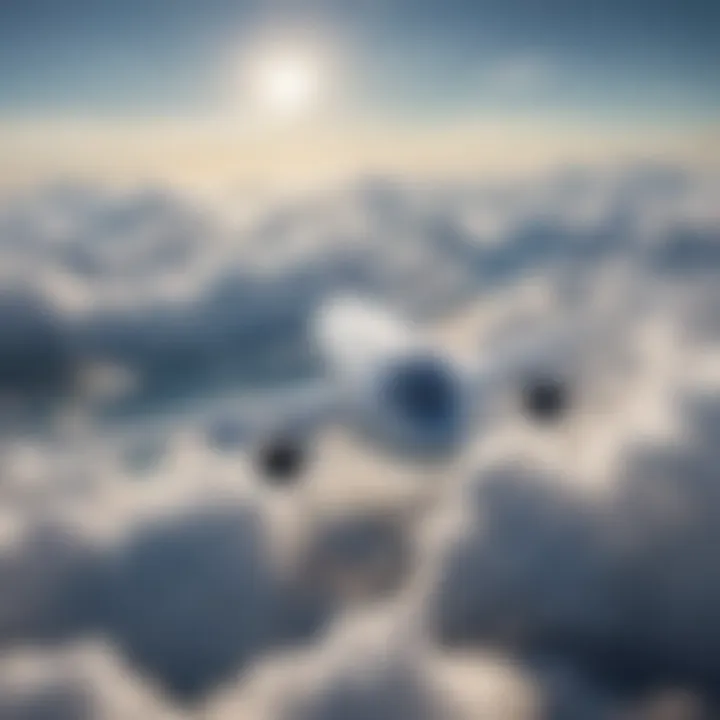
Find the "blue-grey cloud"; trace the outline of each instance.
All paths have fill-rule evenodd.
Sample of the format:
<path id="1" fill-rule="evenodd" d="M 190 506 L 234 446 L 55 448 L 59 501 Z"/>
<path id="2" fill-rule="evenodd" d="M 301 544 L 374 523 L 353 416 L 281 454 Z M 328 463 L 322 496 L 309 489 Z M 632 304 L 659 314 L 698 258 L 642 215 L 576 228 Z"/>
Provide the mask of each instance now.
<path id="1" fill-rule="evenodd" d="M 714 469 L 717 465 L 718 398 L 704 398 L 700 407 L 691 406 L 688 438 L 672 443 L 630 443 L 623 467 L 605 500 L 593 500 L 574 486 L 574 479 L 542 477 L 535 469 L 512 464 L 482 473 L 472 488 L 469 524 L 446 554 L 430 605 L 437 636 L 450 645 L 499 644 L 540 665 L 549 658 L 564 657 L 617 692 L 645 692 L 649 688 L 676 686 L 693 688 L 713 699 L 720 675 L 718 588 L 712 580 L 719 504 Z"/>
<path id="2" fill-rule="evenodd" d="M 521 686 L 541 693 L 543 717 L 602 717 L 606 709 L 644 710 L 677 686 L 701 704 L 720 681 L 719 591 L 713 582 L 718 500 L 714 479 L 720 402 L 706 390 L 686 391 L 679 372 L 657 375 L 654 366 L 616 382 L 618 394 L 631 397 L 644 381 L 651 396 L 675 395 L 672 415 L 682 430 L 659 440 L 644 436 L 624 417 L 587 413 L 598 438 L 614 428 L 621 462 L 606 469 L 606 494 L 589 494 L 571 453 L 550 469 L 523 458 L 524 445 L 458 482 L 465 490 L 465 521 L 439 557 L 418 541 L 423 517 L 397 511 L 397 497 L 373 508 L 336 509 L 322 486 L 307 489 L 324 513 L 306 517 L 303 488 L 283 499 L 303 531 L 275 556 L 278 522 L 273 494 L 252 486 L 243 454 L 247 427 L 234 417 L 209 416 L 196 407 L 209 396 L 310 376 L 317 368 L 303 331 L 314 307 L 324 296 L 351 286 L 429 320 L 479 301 L 497 311 L 523 280 L 544 275 L 567 302 L 605 278 L 612 262 L 629 269 L 652 290 L 653 313 L 678 328 L 688 370 L 716 336 L 719 223 L 712 210 L 711 180 L 669 168 L 648 167 L 614 172 L 571 169 L 531 182 L 416 184 L 371 177 L 313 201 L 281 202 L 240 220 L 226 205 L 158 189 L 130 193 L 68 186 L 39 191 L 4 206 L 0 214 L 3 291 L 0 300 L 0 392 L 68 404 L 80 397 L 86 366 L 102 359 L 126 368 L 136 380 L 113 409 L 123 411 L 130 438 L 90 424 L 75 450 L 57 437 L 20 438 L 6 434 L 18 417 L 4 415 L 0 512 L 23 528 L 0 546 L 0 655 L 30 643 L 42 648 L 94 634 L 108 639 L 142 684 L 149 679 L 177 699 L 197 699 L 230 682 L 230 694 L 245 695 L 245 681 L 265 658 L 282 659 L 295 644 L 308 662 L 326 666 L 315 686 L 301 693 L 302 718 L 328 718 L 355 711 L 358 717 L 451 716 L 437 696 L 432 675 L 464 676 L 446 656 L 447 647 L 460 644 L 479 654 L 493 647 L 509 658 Z M 405 616 L 423 606 L 436 641 L 414 661 L 398 647 L 388 674 L 373 672 L 374 651 L 365 660 L 328 624 L 353 606 L 395 593 Z M 460 489 L 452 476 L 428 505 L 425 520 L 440 520 Z M 75 451 L 87 467 L 76 472 L 64 459 Z M 231 499 L 217 500 L 210 488 L 237 488 Z M 450 696 L 474 706 L 450 680 Z M 106 526 L 109 538 L 100 540 L 87 529 Z M 628 332 L 642 334 L 627 311 Z M 156 426 L 152 413 L 170 408 Z M 28 442 L 30 459 L 17 458 Z M 658 362 L 666 349 L 650 351 Z"/>

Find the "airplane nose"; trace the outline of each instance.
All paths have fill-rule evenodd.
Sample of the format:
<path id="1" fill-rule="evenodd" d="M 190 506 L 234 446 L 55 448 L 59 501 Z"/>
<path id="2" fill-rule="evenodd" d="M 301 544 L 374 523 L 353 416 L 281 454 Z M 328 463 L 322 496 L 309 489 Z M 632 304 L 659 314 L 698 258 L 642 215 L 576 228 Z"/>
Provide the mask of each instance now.
<path id="1" fill-rule="evenodd" d="M 407 420 L 419 425 L 433 426 L 444 425 L 453 419 L 457 410 L 457 402 L 454 378 L 450 370 L 434 362 L 422 360 L 407 364 L 391 373 L 386 380 L 386 396 L 393 408 Z"/>

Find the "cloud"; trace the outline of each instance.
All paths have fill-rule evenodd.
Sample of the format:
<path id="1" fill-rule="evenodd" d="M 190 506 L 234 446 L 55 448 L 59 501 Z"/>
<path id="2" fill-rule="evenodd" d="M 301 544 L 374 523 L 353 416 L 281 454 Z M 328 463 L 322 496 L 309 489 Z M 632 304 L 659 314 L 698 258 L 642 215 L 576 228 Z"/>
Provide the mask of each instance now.
<path id="1" fill-rule="evenodd" d="M 261 664 L 245 683 L 230 686 L 216 695 L 204 711 L 213 720 L 247 716 L 274 719 L 332 720 L 342 717 L 363 720 L 403 717 L 415 717 L 427 720 L 471 720 L 482 717 L 501 717 L 510 720 L 541 720 L 566 717 L 603 720 L 627 707 L 570 666 L 547 664 L 539 670 L 517 658 L 491 649 L 471 654 L 444 653 L 431 646 L 408 618 L 408 608 L 400 605 L 384 605 L 343 617 L 315 647 Z"/>
<path id="2" fill-rule="evenodd" d="M 430 601 L 432 622 L 441 641 L 452 646 L 499 644 L 531 658 L 563 657 L 611 689 L 642 692 L 649 688 L 689 687 L 712 697 L 720 675 L 720 646 L 717 589 L 711 579 L 719 505 L 713 471 L 718 464 L 715 413 L 720 404 L 716 396 L 701 419 L 695 410 L 690 413 L 691 437 L 670 443 L 630 440 L 624 454 L 624 468 L 600 500 L 578 489 L 580 478 L 542 476 L 532 467 L 510 464 L 481 472 L 471 487 L 465 526 L 447 548 Z"/>
<path id="3" fill-rule="evenodd" d="M 274 640 L 274 625 L 278 597 L 262 543 L 260 520 L 249 508 L 225 509 L 210 507 L 140 529 L 117 553 L 110 563 L 107 591 L 107 631 L 137 667 L 160 679 L 178 696 L 192 696 L 228 672 L 246 664 L 251 657 Z"/>
<path id="4" fill-rule="evenodd" d="M 378 179 L 352 184 L 329 198 L 282 202 L 239 217 L 232 205 L 156 187 L 123 192 L 63 184 L 26 195 L 0 209 L 3 267 L 9 278 L 0 307 L 0 324 L 9 335 L 1 356 L 0 381 L 51 396 L 77 392 L 93 363 L 105 363 L 133 379 L 120 399 L 127 409 L 145 410 L 191 389 L 198 396 L 223 389 L 228 384 L 266 384 L 313 373 L 317 362 L 304 340 L 307 319 L 322 297 L 351 288 L 382 298 L 420 316 L 440 316 L 483 293 L 487 295 L 525 275 L 568 268 L 565 273 L 583 277 L 582 269 L 640 242 L 649 217 L 658 228 L 649 261 L 656 273 L 689 278 L 712 274 L 716 261 L 717 230 L 700 201 L 710 184 L 670 168 L 651 167 L 622 173 L 566 171 L 536 182 L 420 186 Z M 33 381 L 33 363 L 22 360 L 21 345 L 37 359 L 44 352 L 43 372 Z"/>
<path id="5" fill-rule="evenodd" d="M 0 560 L 0 570 L 3 580 L 3 601 L 0 611 L 0 641 L 3 646 L 28 640 L 45 641 L 60 639 L 86 631 L 97 623 L 101 586 L 98 566 L 93 551 L 72 532 L 51 524 L 42 525 L 38 523 L 23 537 L 4 548 Z"/>
<path id="6" fill-rule="evenodd" d="M 341 622 L 318 648 L 262 668 L 246 692 L 254 698 L 256 714 L 274 718 L 301 718 L 305 720 L 329 720 L 343 715 L 358 720 L 402 717 L 447 718 L 450 708 L 442 699 L 442 692 L 436 685 L 427 656 L 410 640 L 403 638 L 397 624 L 404 625 L 402 619 L 392 613 L 370 612 L 351 617 Z M 231 689 L 218 697 L 212 717 L 232 717 L 237 699 Z"/>
<path id="7" fill-rule="evenodd" d="M 185 481 L 178 477 L 174 500 L 172 482 L 163 488 L 161 471 L 144 480 L 145 486 L 133 490 L 129 476 L 105 496 L 97 489 L 77 502 L 49 508 L 24 507 L 26 522 L 21 536 L 13 536 L 0 554 L 0 572 L 5 590 L 0 608 L 0 649 L 31 643 L 45 645 L 93 633 L 107 638 L 142 675 L 151 677 L 179 699 L 200 696 L 228 675 L 239 671 L 267 649 L 309 636 L 333 608 L 331 599 L 321 594 L 311 604 L 276 567 L 271 547 L 272 537 L 271 517 L 263 499 L 236 493 L 199 492 L 202 476 Z M 206 467 L 207 479 L 214 471 Z M 242 472 L 235 462 L 235 473 Z"/>
<path id="8" fill-rule="evenodd" d="M 168 706 L 159 692 L 133 675 L 108 647 L 98 643 L 82 643 L 44 652 L 33 649 L 19 650 L 0 659 L 0 715 L 8 720 L 85 720 L 89 718 L 100 720 L 130 720 L 139 716 L 151 720 L 180 720 L 184 715 Z"/>
<path id="9" fill-rule="evenodd" d="M 711 716 L 720 669 L 719 594 L 713 579 L 719 502 L 714 481 L 720 410 L 714 356 L 718 225 L 710 179 L 671 168 L 649 166 L 615 171 L 572 168 L 530 181 L 419 183 L 370 177 L 313 199 L 279 201 L 239 214 L 234 203 L 159 188 L 124 191 L 68 186 L 40 190 L 2 208 L 0 246 L 6 282 L 0 296 L 0 385 L 44 398 L 66 395 L 64 409 L 78 410 L 43 434 L 18 433 L 17 417 L 9 416 L 2 435 L 0 498 L 0 663 L 32 644 L 35 661 L 69 667 L 74 654 L 52 648 L 91 635 L 111 644 L 123 669 L 67 685 L 68 718 L 90 707 L 123 707 L 105 688 L 156 687 L 171 696 L 139 714 L 149 718 L 199 703 L 218 717 L 423 717 L 604 718 L 617 710 L 642 720 L 671 712 Z M 636 363 L 620 372 L 598 357 L 576 416 L 556 430 L 540 431 L 511 413 L 492 417 L 466 461 L 428 485 L 340 437 L 322 441 L 308 482 L 282 493 L 263 487 L 251 473 L 243 418 L 207 411 L 211 394 L 227 409 L 240 389 L 310 376 L 316 360 L 304 339 L 305 323 L 319 299 L 345 288 L 362 290 L 476 346 L 491 323 L 544 299 L 558 310 L 592 294 L 647 302 L 620 308 Z M 100 424 L 72 403 L 77 371 L 102 358 L 134 378 L 116 402 L 117 425 Z M 2 696 L 27 713 L 49 707 L 42 683 Z M 620 268 L 637 284 L 626 297 Z M 435 525 L 450 529 L 434 538 Z"/>
<path id="10" fill-rule="evenodd" d="M 0 554 L 0 576 L 6 589 L 0 608 L 0 656 L 18 646 L 34 645 L 38 650 L 90 634 L 107 639 L 140 677 L 149 678 L 178 702 L 197 701 L 229 677 L 245 673 L 266 654 L 282 652 L 288 646 L 312 642 L 328 621 L 346 606 L 384 596 L 398 587 L 410 570 L 409 528 L 413 514 L 397 508 L 397 499 L 361 508 L 353 504 L 313 509 L 299 496 L 295 508 L 252 479 L 243 456 L 219 455 L 198 436 L 171 430 L 163 457 L 141 470 L 124 468 L 124 454 L 109 452 L 73 457 L 70 449 L 15 448 L 0 495 L 0 502 L 21 524 L 7 533 Z"/>

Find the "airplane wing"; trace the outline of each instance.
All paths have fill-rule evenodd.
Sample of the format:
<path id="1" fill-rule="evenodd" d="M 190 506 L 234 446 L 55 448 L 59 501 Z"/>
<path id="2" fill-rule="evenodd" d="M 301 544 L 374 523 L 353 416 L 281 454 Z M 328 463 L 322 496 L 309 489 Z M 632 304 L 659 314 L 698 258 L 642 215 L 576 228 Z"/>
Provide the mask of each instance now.
<path id="1" fill-rule="evenodd" d="M 557 419 L 582 397 L 596 394 L 604 380 L 630 368 L 632 362 L 631 335 L 634 308 L 620 304 L 614 307 L 583 306 L 559 312 L 546 319 L 530 319 L 493 336 L 485 341 L 476 372 L 478 393 L 491 388 L 520 396 L 524 409 L 536 419 Z"/>
<path id="2" fill-rule="evenodd" d="M 252 392 L 242 391 L 217 397 L 177 404 L 161 413 L 142 413 L 138 415 L 101 421 L 89 416 L 85 425 L 75 426 L 73 438 L 63 438 L 67 444 L 74 439 L 81 447 L 91 436 L 93 447 L 114 454 L 118 453 L 130 471 L 140 470 L 163 454 L 167 441 L 176 434 L 187 432 L 205 439 L 208 445 L 222 451 L 248 452 L 264 474 L 273 478 L 289 477 L 299 472 L 307 461 L 314 434 L 341 417 L 343 404 L 341 394 L 335 383 L 322 379 L 303 381 L 284 388 Z"/>
<path id="3" fill-rule="evenodd" d="M 273 392 L 255 404 L 245 403 L 236 416 L 245 432 L 244 445 L 252 456 L 260 472 L 270 480 L 284 481 L 295 477 L 307 464 L 315 435 L 325 427 L 341 418 L 343 409 L 342 396 L 335 383 L 325 380 L 318 380 L 296 387 Z M 216 418 L 215 422 L 222 422 L 222 418 Z"/>
<path id="4" fill-rule="evenodd" d="M 319 379 L 291 387 L 271 391 L 264 396 L 245 402 L 239 410 L 240 417 L 247 427 L 249 439 L 257 439 L 270 436 L 291 435 L 300 438 L 310 436 L 328 422 L 339 416 L 340 408 L 340 393 L 334 382 L 323 379 Z"/>

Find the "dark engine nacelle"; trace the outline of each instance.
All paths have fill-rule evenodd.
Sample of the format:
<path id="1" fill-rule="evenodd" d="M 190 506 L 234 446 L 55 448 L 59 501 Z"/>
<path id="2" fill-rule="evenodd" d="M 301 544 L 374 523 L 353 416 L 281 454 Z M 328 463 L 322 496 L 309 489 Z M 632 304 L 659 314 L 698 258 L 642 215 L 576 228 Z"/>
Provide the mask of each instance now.
<path id="1" fill-rule="evenodd" d="M 544 423 L 556 422 L 564 418 L 571 404 L 571 394 L 569 384 L 561 378 L 550 375 L 545 375 L 528 379 L 523 383 L 521 400 L 523 410 L 531 420 Z"/>
<path id="2" fill-rule="evenodd" d="M 262 477 L 274 484 L 281 485 L 291 484 L 299 479 L 307 468 L 308 462 L 308 452 L 304 443 L 296 438 L 288 437 L 275 437 L 261 444 L 257 453 L 256 460 L 258 470 Z"/>

